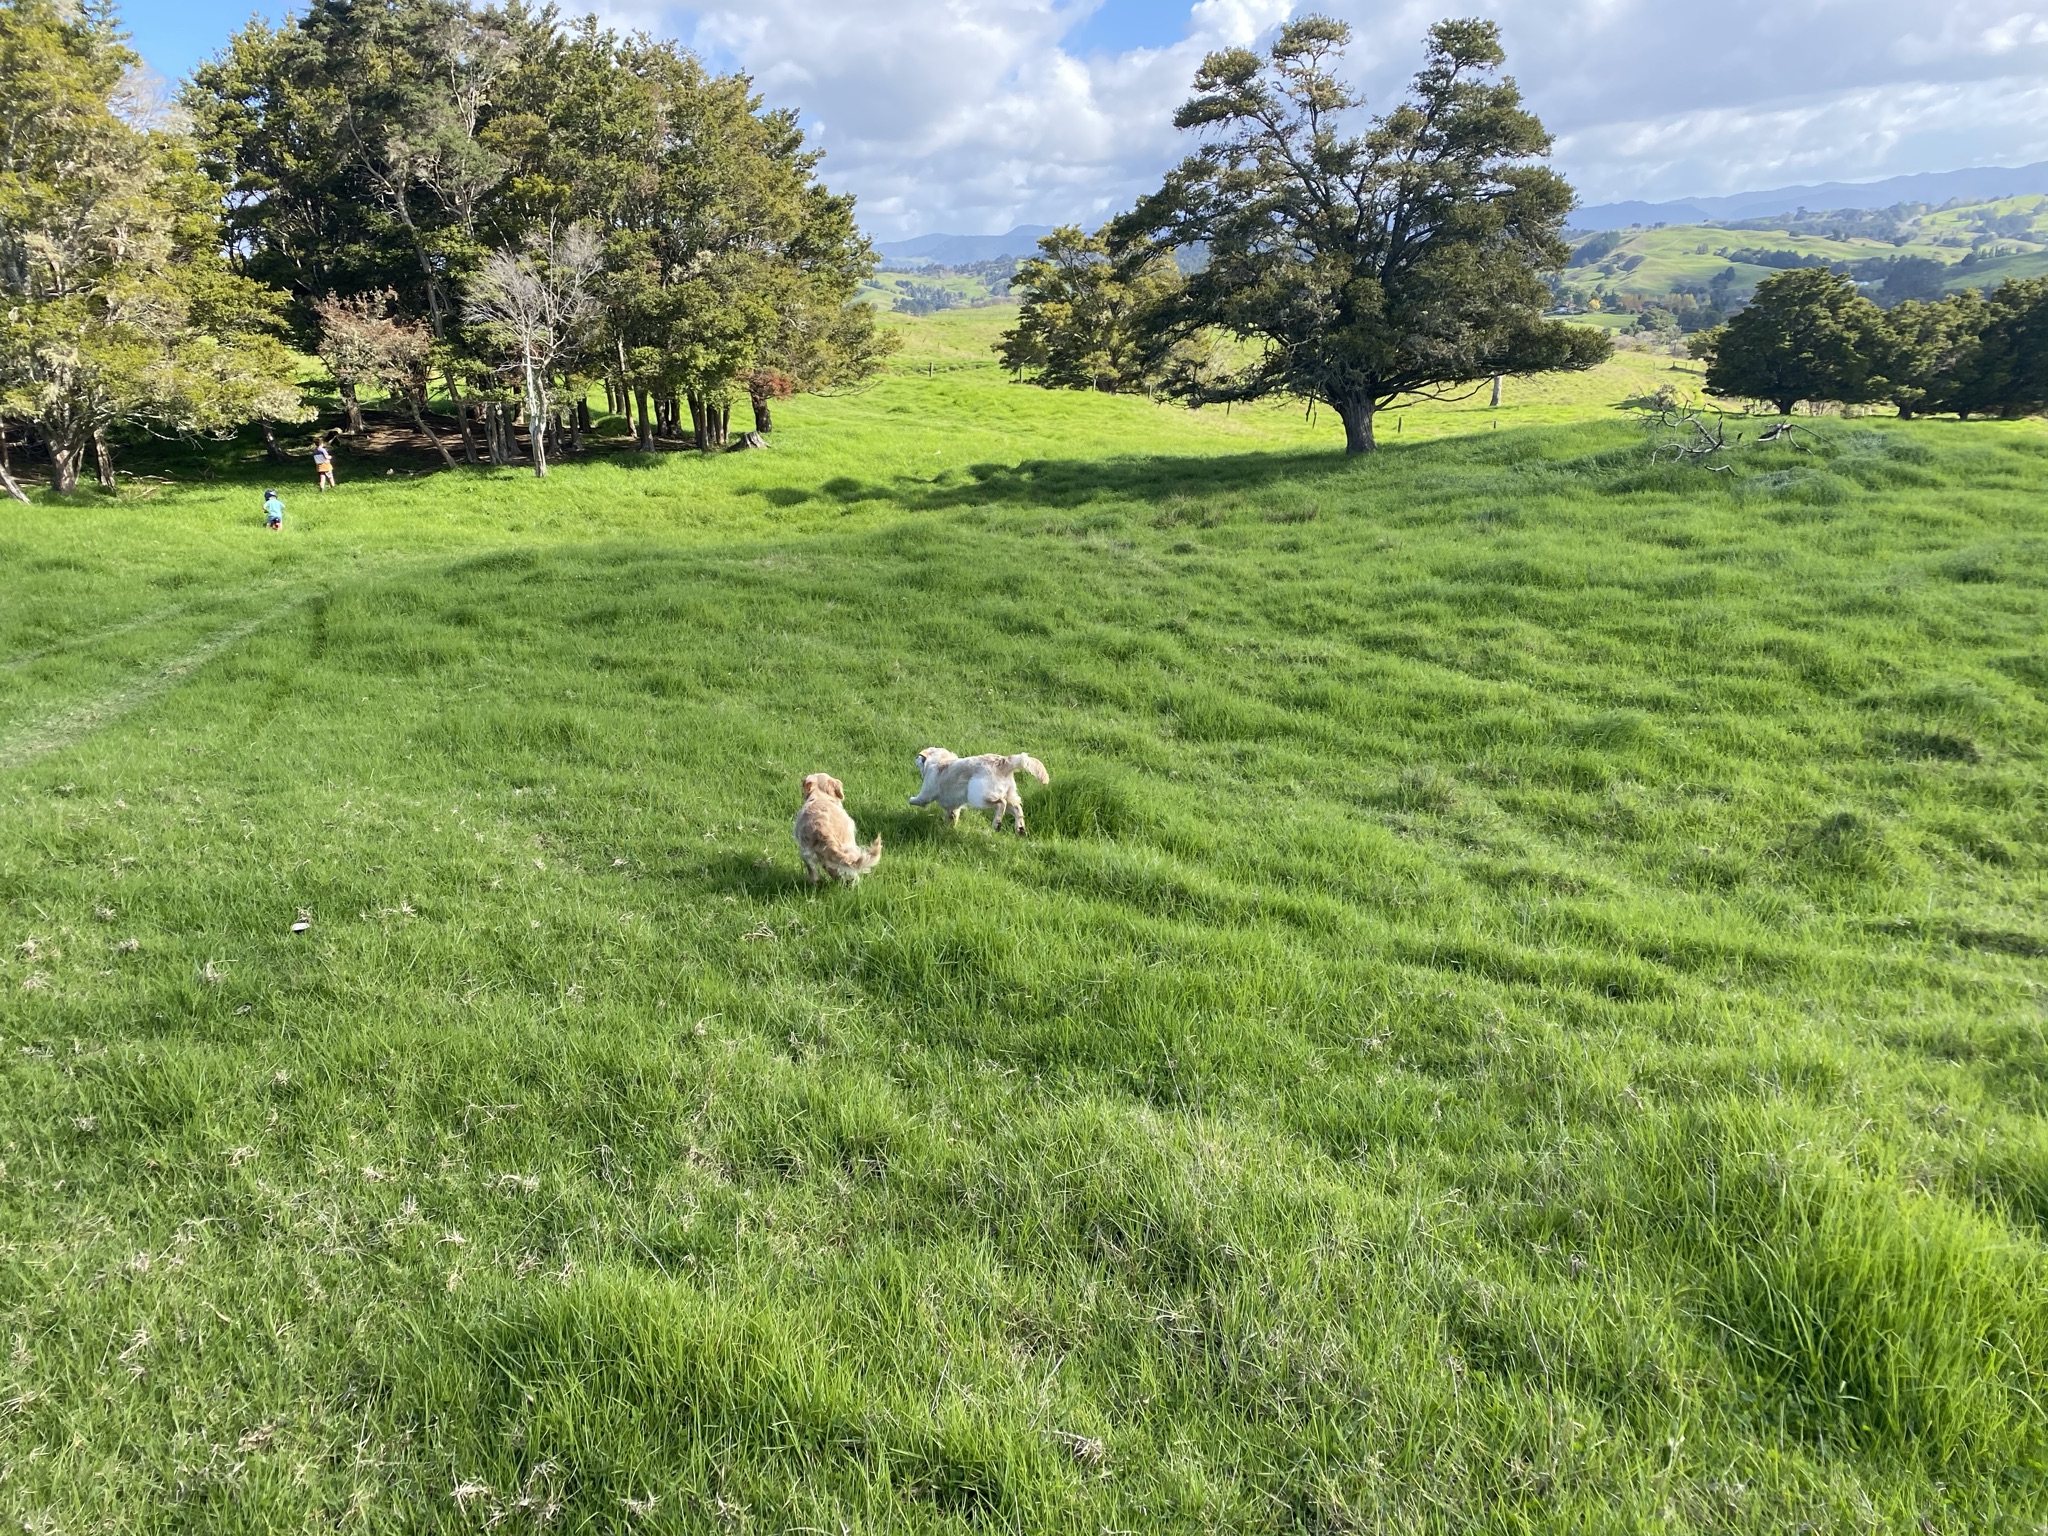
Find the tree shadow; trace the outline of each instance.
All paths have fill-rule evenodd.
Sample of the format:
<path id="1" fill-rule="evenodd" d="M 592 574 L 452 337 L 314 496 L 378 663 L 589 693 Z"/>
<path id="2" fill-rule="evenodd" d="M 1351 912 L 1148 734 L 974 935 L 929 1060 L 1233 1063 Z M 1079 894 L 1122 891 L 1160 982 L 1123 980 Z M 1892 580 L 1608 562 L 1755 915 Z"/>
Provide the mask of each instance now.
<path id="1" fill-rule="evenodd" d="M 1438 444 L 1385 444 L 1371 457 L 1351 457 L 1325 450 L 1258 452 L 1227 455 L 1155 455 L 1065 459 L 1033 459 L 1014 464 L 984 462 L 931 477 L 899 476 L 886 481 L 837 476 L 808 489 L 793 486 L 735 488 L 735 495 L 754 497 L 778 508 L 832 502 L 849 511 L 864 504 L 883 503 L 911 513 L 1007 507 L 1076 508 L 1101 499 L 1155 501 L 1186 494 L 1219 495 L 1252 493 L 1281 481 L 1311 484 L 1389 472 L 1394 464 L 1432 453 Z"/>

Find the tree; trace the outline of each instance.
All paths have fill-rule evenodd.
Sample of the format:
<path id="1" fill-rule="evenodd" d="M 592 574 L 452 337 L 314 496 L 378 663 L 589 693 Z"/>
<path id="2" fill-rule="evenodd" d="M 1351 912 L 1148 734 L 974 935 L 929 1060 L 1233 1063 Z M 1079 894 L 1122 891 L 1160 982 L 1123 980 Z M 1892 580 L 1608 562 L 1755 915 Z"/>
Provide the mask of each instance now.
<path id="1" fill-rule="evenodd" d="M 304 340 L 312 340 L 314 303 L 322 296 L 394 291 L 399 311 L 430 326 L 470 460 L 477 450 L 462 385 L 473 350 L 461 329 L 464 288 L 492 250 L 516 247 L 534 223 L 525 204 L 508 190 L 515 168 L 510 149 L 535 137 L 514 123 L 507 138 L 503 101 L 520 69 L 539 70 L 557 24 L 548 9 L 479 7 L 465 0 L 314 0 L 306 12 L 274 29 L 253 21 L 221 58 L 198 69 L 185 96 L 212 164 L 234 190 L 234 236 L 249 249 L 250 270 L 292 291 Z"/>
<path id="2" fill-rule="evenodd" d="M 1536 162 L 1550 151 L 1550 137 L 1498 69 L 1505 59 L 1494 23 L 1445 20 L 1429 32 L 1426 61 L 1407 100 L 1353 132 L 1360 100 L 1333 72 L 1351 31 L 1342 22 L 1311 15 L 1282 27 L 1265 60 L 1245 49 L 1208 55 L 1175 125 L 1214 136 L 1113 228 L 1111 249 L 1206 247 L 1206 262 L 1155 315 L 1161 340 L 1191 340 L 1210 328 L 1255 344 L 1256 356 L 1239 367 L 1189 372 L 1173 388 L 1196 403 L 1289 395 L 1327 403 L 1344 423 L 1347 452 L 1372 451 L 1374 415 L 1394 400 L 1480 386 L 1494 375 L 1592 367 L 1610 354 L 1610 343 L 1599 332 L 1541 318 L 1549 296 L 1540 274 L 1563 266 L 1571 253 L 1560 235 L 1574 195 L 1561 177 Z"/>
<path id="3" fill-rule="evenodd" d="M 351 298 L 330 296 L 314 303 L 320 330 L 319 356 L 337 380 L 349 386 L 355 432 L 363 429 L 356 394 L 365 385 L 403 394 L 418 431 L 431 442 L 448 468 L 455 463 L 445 444 L 424 419 L 424 397 L 434 342 L 424 325 L 393 316 L 393 296 L 388 292 Z"/>
<path id="4" fill-rule="evenodd" d="M 1959 376 L 1967 372 L 1977 353 L 1985 321 L 1985 304 L 1981 295 L 1969 289 L 1935 302 L 1906 300 L 1885 313 L 1876 344 L 1876 368 L 1885 380 L 1885 396 L 1896 405 L 1902 418 L 1955 408 Z"/>
<path id="5" fill-rule="evenodd" d="M 31 425 L 50 453 L 53 488 L 70 493 L 87 449 L 95 453 L 102 485 L 113 485 L 110 430 L 126 421 L 174 432 L 222 434 L 253 418 L 304 419 L 291 357 L 276 337 L 277 296 L 231 270 L 221 254 L 220 188 L 200 173 L 188 142 L 172 130 L 132 127 L 113 111 L 116 90 L 136 61 L 100 14 L 46 0 L 8 0 L 0 12 L 0 197 L 0 415 Z"/>
<path id="6" fill-rule="evenodd" d="M 2017 418 L 2048 410 L 2048 279 L 2003 282 L 1980 300 L 1972 346 L 1958 363 L 1945 403 L 1963 415 L 1978 414 Z"/>
<path id="7" fill-rule="evenodd" d="M 854 388 L 870 380 L 902 345 L 902 333 L 878 326 L 874 310 L 865 303 L 849 302 L 829 289 L 813 298 L 788 301 L 780 309 L 774 330 L 764 341 L 747 382 L 757 433 L 772 432 L 771 402 L 800 393 L 819 393 Z"/>
<path id="8" fill-rule="evenodd" d="M 1819 266 L 1786 270 L 1760 284 L 1750 304 L 1723 326 L 1704 382 L 1712 394 L 1769 401 L 1784 416 L 1801 400 L 1856 404 L 1884 397 L 1884 381 L 1877 368 L 1885 347 L 1883 313 L 1845 277 Z"/>
<path id="9" fill-rule="evenodd" d="M 1020 376 L 1030 371 L 1044 387 L 1122 392 L 1142 390 L 1159 380 L 1162 358 L 1151 322 L 1154 312 L 1182 286 L 1180 270 L 1170 255 L 1140 246 L 1120 260 L 1112 258 L 1105 231 L 1086 236 L 1078 226 L 1063 226 L 1039 241 L 1039 254 L 1019 267 L 1011 288 L 1024 296 L 1017 325 L 1004 333 L 996 348 L 1005 367 Z"/>
<path id="10" fill-rule="evenodd" d="M 500 342 L 511 354 L 507 368 L 517 372 L 523 385 L 533 468 L 539 478 L 547 474 L 545 425 L 553 412 L 552 383 L 556 370 L 572 362 L 594 333 L 597 307 L 594 286 L 601 255 L 597 236 L 588 226 L 577 223 L 561 234 L 534 240 L 521 252 L 495 252 L 472 282 L 466 317 Z"/>
<path id="11" fill-rule="evenodd" d="M 1940 298 L 1949 269 L 1943 262 L 1924 256 L 1893 257 L 1885 266 L 1885 273 L 1879 295 L 1880 303 L 1888 308 L 1910 301 L 1932 301 Z"/>
<path id="12" fill-rule="evenodd" d="M 850 303 L 875 256 L 854 222 L 852 198 L 831 193 L 816 179 L 820 153 L 807 148 L 795 113 L 765 110 L 745 75 L 712 77 L 690 56 L 655 50 L 638 58 L 663 103 L 652 161 L 655 175 L 624 198 L 615 265 L 633 289 L 632 338 L 659 358 L 656 388 L 686 397 L 695 441 L 705 451 L 725 445 L 732 400 L 763 370 L 782 371 L 796 388 L 800 373 L 782 363 L 800 360 L 787 319 L 801 312 L 837 318 L 805 327 L 812 347 L 830 337 L 837 360 L 826 373 L 837 379 L 881 356 L 870 310 Z M 627 356 L 644 379 L 646 356 L 628 346 Z"/>

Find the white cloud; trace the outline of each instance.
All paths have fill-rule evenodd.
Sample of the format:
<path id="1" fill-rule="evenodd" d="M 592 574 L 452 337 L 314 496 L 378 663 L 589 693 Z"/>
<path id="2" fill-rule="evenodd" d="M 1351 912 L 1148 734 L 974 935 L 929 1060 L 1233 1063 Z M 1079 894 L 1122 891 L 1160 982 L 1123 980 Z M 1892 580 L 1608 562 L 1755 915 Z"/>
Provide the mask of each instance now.
<path id="1" fill-rule="evenodd" d="M 1083 0 L 704 0 L 686 8 L 649 0 L 607 0 L 611 19 L 678 36 L 720 62 L 746 67 L 773 103 L 799 106 L 827 155 L 827 180 L 860 194 L 863 222 L 884 238 L 932 230 L 999 231 L 1019 222 L 1096 221 L 1125 206 L 1185 149 L 1169 122 L 1204 51 L 1258 40 L 1291 11 L 1322 7 L 1355 23 L 1353 66 L 1375 105 L 1385 105 L 1414 70 L 1427 25 L 1447 12 L 1490 14 L 1502 22 L 1513 75 L 1559 139 L 1558 162 L 1590 201 L 1726 192 L 1790 182 L 1867 179 L 1911 171 L 2048 159 L 2048 11 L 1996 0 L 1734 0 L 1706 11 L 1645 0 L 1202 0 L 1190 7 L 1181 40 L 1112 57 L 1075 57 L 1061 41 L 1094 6 Z"/>

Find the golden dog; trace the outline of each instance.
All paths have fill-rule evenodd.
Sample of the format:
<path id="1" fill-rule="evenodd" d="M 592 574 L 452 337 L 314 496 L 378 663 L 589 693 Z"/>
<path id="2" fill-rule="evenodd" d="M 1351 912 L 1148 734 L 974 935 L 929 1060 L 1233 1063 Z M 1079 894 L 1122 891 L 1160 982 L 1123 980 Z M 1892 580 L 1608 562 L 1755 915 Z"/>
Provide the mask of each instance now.
<path id="1" fill-rule="evenodd" d="M 924 781 L 919 792 L 908 800 L 912 806 L 937 804 L 947 813 L 949 824 L 956 824 L 963 808 L 995 812 L 992 829 L 999 831 L 1007 814 L 1020 835 L 1026 831 L 1015 775 L 1025 771 L 1044 784 L 1050 784 L 1048 770 L 1036 759 L 1026 754 L 1004 755 L 990 753 L 963 759 L 945 748 L 931 747 L 919 753 L 915 761 Z"/>
<path id="2" fill-rule="evenodd" d="M 794 823 L 793 833 L 810 883 L 817 884 L 821 871 L 853 884 L 878 864 L 883 844 L 879 835 L 866 850 L 858 844 L 855 823 L 845 809 L 843 783 L 826 773 L 813 773 L 801 781 L 805 798 Z"/>

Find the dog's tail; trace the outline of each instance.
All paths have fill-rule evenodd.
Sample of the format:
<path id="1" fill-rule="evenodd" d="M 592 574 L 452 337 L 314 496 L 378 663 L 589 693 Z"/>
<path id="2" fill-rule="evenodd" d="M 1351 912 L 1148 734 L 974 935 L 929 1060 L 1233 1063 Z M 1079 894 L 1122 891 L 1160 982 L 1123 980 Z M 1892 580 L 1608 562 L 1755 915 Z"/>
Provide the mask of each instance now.
<path id="1" fill-rule="evenodd" d="M 1050 784 L 1049 774 L 1041 762 L 1027 754 L 1017 754 L 1007 758 L 1007 766 L 1011 773 L 1026 772 L 1034 777 L 1042 784 Z"/>
<path id="2" fill-rule="evenodd" d="M 878 835 L 866 850 L 857 850 L 855 858 L 850 868 L 856 875 L 865 873 L 873 869 L 879 862 L 882 850 L 882 837 Z"/>

